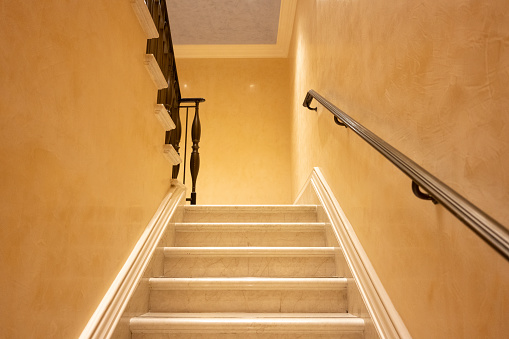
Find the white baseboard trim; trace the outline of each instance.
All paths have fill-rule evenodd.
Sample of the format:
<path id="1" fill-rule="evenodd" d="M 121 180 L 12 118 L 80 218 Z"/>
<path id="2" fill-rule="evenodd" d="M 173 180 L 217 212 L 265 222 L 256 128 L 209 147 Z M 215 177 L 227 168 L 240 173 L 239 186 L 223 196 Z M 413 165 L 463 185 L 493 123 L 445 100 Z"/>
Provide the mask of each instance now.
<path id="1" fill-rule="evenodd" d="M 411 336 L 385 290 L 362 246 L 345 214 L 339 204 L 319 168 L 315 167 L 307 182 L 296 200 L 298 202 L 310 184 L 314 191 L 331 223 L 333 231 L 340 245 L 343 249 L 346 261 L 355 280 L 366 307 L 371 317 L 373 324 L 381 339 L 410 339 Z"/>
<path id="2" fill-rule="evenodd" d="M 91 338 L 100 339 L 105 339 L 110 338 L 128 303 L 144 271 L 149 263 L 154 251 L 158 244 L 168 224 L 176 209 L 185 197 L 186 187 L 174 180 L 173 181 L 169 191 L 138 241 L 130 255 L 105 295 L 80 336 L 81 339 L 87 339 Z"/>

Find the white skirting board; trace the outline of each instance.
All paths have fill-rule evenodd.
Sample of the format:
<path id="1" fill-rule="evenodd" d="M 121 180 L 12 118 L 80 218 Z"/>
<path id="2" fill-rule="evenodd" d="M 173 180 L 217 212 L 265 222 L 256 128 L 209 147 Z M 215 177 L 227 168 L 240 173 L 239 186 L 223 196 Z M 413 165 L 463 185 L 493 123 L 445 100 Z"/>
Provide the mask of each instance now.
<path id="1" fill-rule="evenodd" d="M 80 336 L 81 339 L 103 339 L 110 338 L 128 303 L 131 296 L 151 259 L 155 249 L 164 233 L 168 224 L 176 209 L 185 199 L 186 187 L 175 180 L 172 180 L 172 184 L 169 191 L 138 241 L 130 255 L 105 295 Z"/>
<path id="2" fill-rule="evenodd" d="M 410 339 L 411 336 L 385 290 L 362 246 L 345 214 L 339 204 L 319 168 L 315 167 L 307 182 L 296 200 L 297 203 L 306 190 L 311 188 L 322 206 L 327 216 L 330 220 L 333 232 L 343 250 L 346 261 L 356 282 L 358 288 L 373 322 L 373 324 L 381 339 Z"/>

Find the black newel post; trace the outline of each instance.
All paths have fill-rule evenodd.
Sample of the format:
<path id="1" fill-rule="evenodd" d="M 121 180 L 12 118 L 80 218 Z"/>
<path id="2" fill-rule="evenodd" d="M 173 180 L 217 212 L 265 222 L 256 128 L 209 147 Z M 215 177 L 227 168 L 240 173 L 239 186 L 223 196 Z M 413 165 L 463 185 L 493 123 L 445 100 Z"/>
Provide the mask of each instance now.
<path id="1" fill-rule="evenodd" d="M 182 104 L 186 104 L 179 107 L 186 108 L 187 111 L 190 107 L 195 109 L 195 114 L 192 125 L 191 130 L 191 138 L 193 143 L 191 156 L 190 159 L 190 170 L 192 182 L 192 188 L 191 197 L 185 200 L 190 201 L 191 205 L 196 205 L 197 200 L 196 187 L 196 183 L 200 165 L 200 159 L 198 150 L 201 136 L 201 126 L 199 114 L 199 103 L 206 100 L 202 98 L 182 98 L 180 102 Z M 186 150 L 187 148 L 187 119 L 188 115 L 186 113 Z M 184 158 L 184 173 L 186 164 L 185 163 L 185 155 Z M 184 185 L 185 183 L 185 172 L 184 174 Z"/>
<path id="2" fill-rule="evenodd" d="M 192 180 L 191 205 L 196 205 L 196 182 L 199 170 L 200 164 L 200 159 L 198 150 L 201 136 L 201 124 L 199 118 L 199 101 L 196 102 L 195 115 L 191 131 L 191 135 L 193 143 L 193 150 L 191 155 L 190 164 L 190 169 Z"/>

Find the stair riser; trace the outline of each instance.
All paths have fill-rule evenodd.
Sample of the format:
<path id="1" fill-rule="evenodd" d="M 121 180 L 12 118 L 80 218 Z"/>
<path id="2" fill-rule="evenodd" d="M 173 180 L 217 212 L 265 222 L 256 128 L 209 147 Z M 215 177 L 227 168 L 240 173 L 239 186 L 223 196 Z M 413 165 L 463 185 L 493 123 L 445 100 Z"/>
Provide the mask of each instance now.
<path id="1" fill-rule="evenodd" d="M 235 333 L 132 333 L 132 339 L 363 339 L 364 337 L 363 332 L 358 332 L 342 333 L 338 332 L 334 334 L 304 333 L 264 333 L 262 328 L 259 333 L 247 333 L 243 332 Z"/>
<path id="2" fill-rule="evenodd" d="M 324 231 L 301 232 L 276 232 L 266 231 L 262 232 L 258 231 L 242 232 L 190 232 L 176 231 L 175 246 L 182 247 L 209 247 L 262 246 L 275 247 L 279 246 L 284 247 L 317 247 L 326 246 L 325 234 Z"/>
<path id="3" fill-rule="evenodd" d="M 184 222 L 225 222 L 229 223 L 240 222 L 316 222 L 316 213 L 304 212 L 274 213 L 255 212 L 253 213 L 242 212 L 234 213 L 223 213 L 219 212 L 199 213 L 186 211 L 184 218 Z"/>
<path id="4" fill-rule="evenodd" d="M 252 312 L 256 313 L 299 312 L 318 312 L 323 313 L 334 312 L 339 313 L 346 312 L 347 306 L 347 296 L 346 289 L 338 290 L 288 290 L 284 291 L 262 290 L 152 290 L 150 296 L 150 304 L 151 312 Z"/>
<path id="5" fill-rule="evenodd" d="M 334 257 L 275 257 L 271 258 L 257 257 L 194 257 L 188 258 L 184 257 L 166 258 L 164 264 L 164 276 L 167 277 L 274 277 L 336 277 L 336 271 Z"/>

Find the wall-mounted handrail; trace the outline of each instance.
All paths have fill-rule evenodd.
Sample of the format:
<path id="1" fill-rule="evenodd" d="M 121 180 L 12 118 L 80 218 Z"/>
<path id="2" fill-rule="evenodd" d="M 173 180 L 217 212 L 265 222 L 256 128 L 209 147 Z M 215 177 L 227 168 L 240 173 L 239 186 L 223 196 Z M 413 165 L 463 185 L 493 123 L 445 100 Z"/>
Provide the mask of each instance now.
<path id="1" fill-rule="evenodd" d="M 349 116 L 313 90 L 309 90 L 303 103 L 304 106 L 312 110 L 317 110 L 309 106 L 314 98 L 332 113 L 336 122 L 341 125 L 349 128 L 385 157 L 404 173 L 412 180 L 412 187 L 415 194 L 422 198 L 431 200 L 442 205 L 509 261 L 509 230 L 463 197 L 399 151 L 353 119 Z M 419 187 L 423 188 L 428 194 L 419 191 Z"/>

